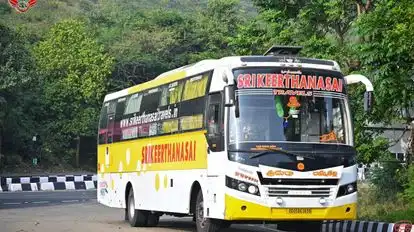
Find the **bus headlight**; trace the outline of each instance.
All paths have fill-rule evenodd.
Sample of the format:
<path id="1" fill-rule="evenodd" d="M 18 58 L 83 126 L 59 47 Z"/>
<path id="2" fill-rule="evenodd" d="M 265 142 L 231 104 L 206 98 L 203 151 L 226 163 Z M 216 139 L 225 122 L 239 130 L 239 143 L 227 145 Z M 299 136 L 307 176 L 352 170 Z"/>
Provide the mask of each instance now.
<path id="1" fill-rule="evenodd" d="M 260 196 L 260 194 L 258 186 L 254 184 L 249 183 L 239 180 L 226 176 L 226 186 L 232 189 L 233 189 L 250 194 L 258 196 Z"/>
<path id="2" fill-rule="evenodd" d="M 347 187 L 347 192 L 350 193 L 354 192 L 354 186 L 351 184 L 347 185 L 346 189 Z"/>
<path id="3" fill-rule="evenodd" d="M 340 197 L 345 196 L 351 194 L 355 192 L 357 192 L 357 184 L 358 183 L 354 182 L 352 183 L 351 183 L 343 185 L 340 186 L 338 192 L 337 197 Z"/>
<path id="4" fill-rule="evenodd" d="M 258 192 L 258 188 L 256 186 L 250 185 L 248 189 L 248 192 L 252 194 L 256 194 Z"/>

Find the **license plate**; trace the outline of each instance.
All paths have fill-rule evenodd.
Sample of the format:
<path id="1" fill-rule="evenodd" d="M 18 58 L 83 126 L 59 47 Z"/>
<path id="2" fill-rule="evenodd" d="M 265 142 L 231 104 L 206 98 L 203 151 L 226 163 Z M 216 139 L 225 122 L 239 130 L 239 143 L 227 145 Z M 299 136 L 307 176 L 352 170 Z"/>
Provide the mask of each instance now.
<path id="1" fill-rule="evenodd" d="M 288 194 L 291 195 L 312 195 L 312 191 L 306 191 L 296 190 L 295 190 L 288 191 Z"/>
<path id="2" fill-rule="evenodd" d="M 292 214 L 312 214 L 312 209 L 306 208 L 290 208 L 286 210 L 289 212 L 287 213 Z"/>

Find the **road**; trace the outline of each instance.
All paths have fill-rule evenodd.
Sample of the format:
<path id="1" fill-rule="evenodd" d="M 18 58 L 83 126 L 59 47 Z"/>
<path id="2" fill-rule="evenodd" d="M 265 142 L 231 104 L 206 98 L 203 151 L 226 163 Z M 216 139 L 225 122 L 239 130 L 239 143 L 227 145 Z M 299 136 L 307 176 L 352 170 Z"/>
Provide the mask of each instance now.
<path id="1" fill-rule="evenodd" d="M 71 232 L 87 231 L 92 232 L 96 231 L 103 232 L 130 232 L 134 231 L 151 232 L 194 231 L 195 226 L 190 218 L 184 218 L 162 217 L 158 228 L 131 228 L 127 222 L 123 221 L 123 210 L 110 208 L 98 204 L 96 200 L 96 191 L 55 191 L 53 192 L 22 192 L 0 193 L 0 231 L 5 232 L 39 232 L 48 231 Z M 273 232 L 277 230 L 266 228 L 260 225 L 237 225 L 222 231 L 233 232 L 251 232 L 255 231 L 262 232 Z"/>
<path id="2" fill-rule="evenodd" d="M 96 191 L 64 191 L 42 192 L 5 192 L 0 194 L 0 209 L 20 208 L 35 207 L 42 206 L 59 205 L 70 204 L 90 201 L 94 200 L 96 203 Z"/>

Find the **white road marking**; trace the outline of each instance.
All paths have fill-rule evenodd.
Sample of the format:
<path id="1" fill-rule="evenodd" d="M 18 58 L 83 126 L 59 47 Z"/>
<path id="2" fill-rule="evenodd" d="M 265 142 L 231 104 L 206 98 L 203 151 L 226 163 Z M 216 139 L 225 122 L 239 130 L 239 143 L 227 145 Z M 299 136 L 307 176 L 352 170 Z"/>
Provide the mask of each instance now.
<path id="1" fill-rule="evenodd" d="M 50 201 L 39 201 L 35 202 L 31 202 L 34 204 L 41 204 L 50 203 Z"/>
<path id="2" fill-rule="evenodd" d="M 79 200 L 64 200 L 60 202 L 64 203 L 68 203 L 75 202 L 79 202 Z"/>
<path id="3" fill-rule="evenodd" d="M 2 204 L 6 205 L 17 205 L 22 203 L 19 202 L 7 202 Z"/>

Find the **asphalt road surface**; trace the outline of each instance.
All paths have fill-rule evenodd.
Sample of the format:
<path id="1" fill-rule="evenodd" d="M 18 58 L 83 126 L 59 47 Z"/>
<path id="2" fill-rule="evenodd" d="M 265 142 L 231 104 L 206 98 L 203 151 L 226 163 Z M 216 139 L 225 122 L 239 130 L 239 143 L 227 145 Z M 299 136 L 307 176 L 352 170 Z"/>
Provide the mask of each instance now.
<path id="1" fill-rule="evenodd" d="M 62 205 L 78 203 L 83 202 L 92 201 L 96 202 L 96 190 L 92 191 L 54 191 L 48 192 L 44 191 L 34 192 L 8 192 L 0 193 L 0 210 L 4 209 L 17 208 L 22 208 L 43 206 L 58 205 Z"/>
<path id="2" fill-rule="evenodd" d="M 96 198 L 96 191 L 55 191 L 51 192 L 20 192 L 0 193 L 0 232 L 42 232 L 46 231 L 67 232 L 77 232 L 81 231 L 94 232 L 129 232 L 135 231 L 150 232 L 195 231 L 195 225 L 190 218 L 161 217 L 159 226 L 155 228 L 132 228 L 128 223 L 123 220 L 123 210 L 110 208 L 104 206 L 97 203 Z M 228 229 L 222 232 L 274 232 L 278 230 L 264 227 L 260 225 L 235 225 Z"/>

